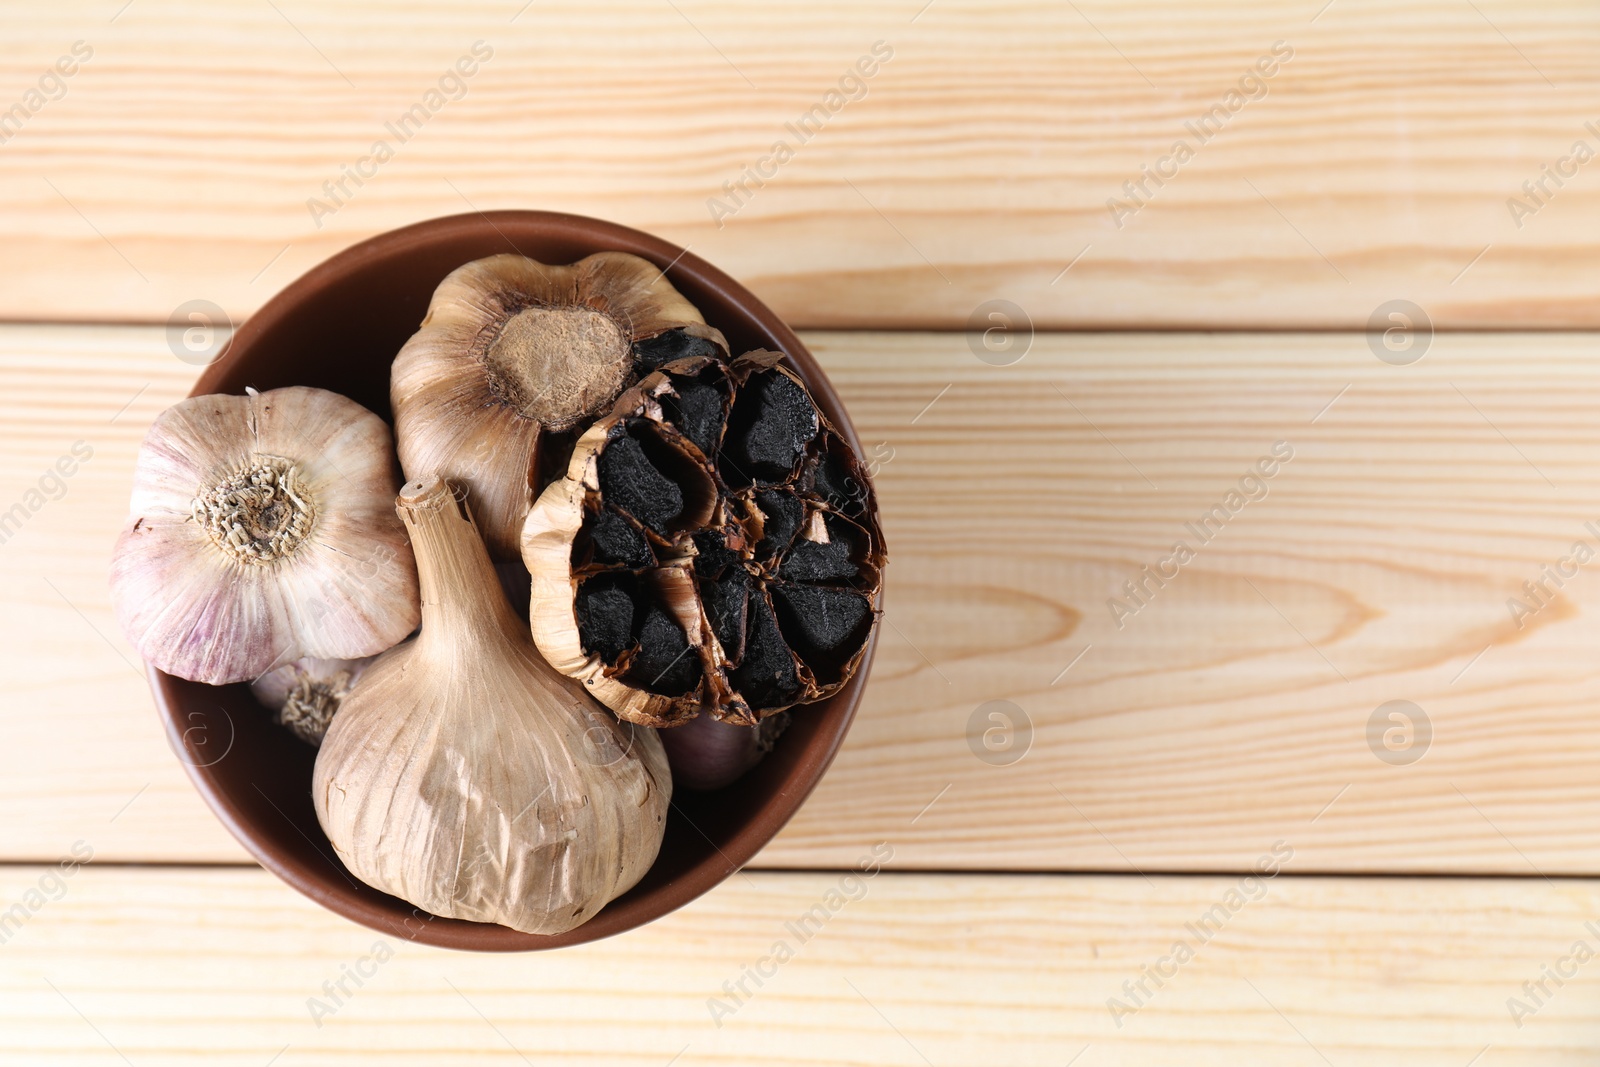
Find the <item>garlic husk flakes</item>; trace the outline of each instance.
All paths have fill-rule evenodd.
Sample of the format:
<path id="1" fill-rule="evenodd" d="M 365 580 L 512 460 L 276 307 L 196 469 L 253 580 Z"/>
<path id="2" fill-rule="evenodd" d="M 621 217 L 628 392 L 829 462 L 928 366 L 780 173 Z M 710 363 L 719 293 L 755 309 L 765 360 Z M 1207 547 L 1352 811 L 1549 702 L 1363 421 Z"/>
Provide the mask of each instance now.
<path id="1" fill-rule="evenodd" d="M 313 658 L 303 658 L 276 668 L 250 684 L 252 693 L 263 706 L 275 712 L 276 721 L 289 729 L 302 740 L 314 746 L 320 745 L 332 719 L 362 673 L 375 657 L 365 657 L 357 660 Z"/>
<path id="2" fill-rule="evenodd" d="M 416 550 L 424 601 L 421 634 L 377 658 L 342 704 L 317 755 L 312 798 L 321 824 L 346 867 L 365 882 L 438 916 L 501 924 L 527 933 L 556 934 L 579 926 L 643 877 L 660 849 L 672 785 L 662 745 L 652 730 L 618 722 L 579 685 L 554 672 L 533 647 L 527 628 L 508 605 L 466 506 L 441 479 L 406 485 L 398 504 Z"/>
<path id="3" fill-rule="evenodd" d="M 609 406 L 628 383 L 665 360 L 691 353 L 727 353 L 726 342 L 650 261 L 622 252 L 601 252 L 569 265 L 546 265 L 519 255 L 502 254 L 471 262 L 453 271 L 437 287 L 421 327 L 402 349 L 392 366 L 391 391 L 400 461 L 409 478 L 438 473 L 468 490 L 479 527 L 495 559 L 517 559 L 521 524 L 538 488 L 540 434 L 579 429 Z"/>
<path id="4" fill-rule="evenodd" d="M 241 396 L 219 394 L 189 398 L 162 412 L 147 434 L 136 463 L 129 519 L 114 549 L 110 576 L 113 606 L 122 629 L 145 660 L 168 674 L 213 685 L 249 681 L 282 664 L 304 657 L 357 658 L 386 650 L 411 632 L 420 616 L 416 575 L 404 529 L 391 509 L 397 479 L 389 429 L 379 417 L 344 396 L 310 387 L 291 387 Z"/>

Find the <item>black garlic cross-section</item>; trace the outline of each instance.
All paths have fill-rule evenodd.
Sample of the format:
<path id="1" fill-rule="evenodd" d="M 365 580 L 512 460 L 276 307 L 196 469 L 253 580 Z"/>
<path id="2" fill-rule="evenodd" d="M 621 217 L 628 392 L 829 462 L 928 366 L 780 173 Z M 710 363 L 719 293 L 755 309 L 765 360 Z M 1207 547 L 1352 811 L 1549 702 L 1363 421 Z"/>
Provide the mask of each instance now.
<path id="1" fill-rule="evenodd" d="M 673 726 L 701 714 L 744 725 L 828 696 L 852 677 L 876 627 L 885 553 L 876 504 L 865 466 L 776 353 L 752 353 L 730 363 L 702 354 L 661 364 L 579 440 L 566 476 L 544 491 L 524 525 L 523 557 L 533 577 L 532 624 L 536 644 L 555 667 L 582 681 L 621 717 L 650 726 Z"/>

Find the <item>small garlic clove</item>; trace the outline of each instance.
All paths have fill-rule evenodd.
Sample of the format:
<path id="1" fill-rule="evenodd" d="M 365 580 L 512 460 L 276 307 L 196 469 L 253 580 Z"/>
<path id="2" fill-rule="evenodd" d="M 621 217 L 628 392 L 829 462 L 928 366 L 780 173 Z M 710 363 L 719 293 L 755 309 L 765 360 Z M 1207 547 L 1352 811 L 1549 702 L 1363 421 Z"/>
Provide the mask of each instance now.
<path id="1" fill-rule="evenodd" d="M 291 730 L 300 739 L 314 746 L 320 745 L 334 715 L 365 669 L 376 657 L 353 659 L 303 658 L 274 669 L 250 684 L 252 693 L 263 706 L 275 712 L 277 721 Z"/>

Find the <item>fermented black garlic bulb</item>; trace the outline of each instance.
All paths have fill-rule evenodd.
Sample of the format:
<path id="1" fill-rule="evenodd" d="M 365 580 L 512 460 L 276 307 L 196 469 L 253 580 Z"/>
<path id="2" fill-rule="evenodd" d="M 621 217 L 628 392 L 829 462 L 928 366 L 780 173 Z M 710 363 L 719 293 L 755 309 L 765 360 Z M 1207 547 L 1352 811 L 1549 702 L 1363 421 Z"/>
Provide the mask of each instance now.
<path id="1" fill-rule="evenodd" d="M 843 437 L 821 416 L 803 384 L 772 352 L 755 352 L 729 363 L 705 356 L 672 362 L 622 395 L 615 408 L 580 437 L 565 477 L 549 485 L 530 512 L 523 531 L 523 555 L 533 580 L 531 623 L 536 644 L 557 669 L 582 681 L 621 717 L 650 726 L 673 726 L 705 713 L 727 722 L 752 725 L 785 709 L 829 696 L 855 673 L 876 624 L 885 554 L 876 502 L 865 468 Z"/>

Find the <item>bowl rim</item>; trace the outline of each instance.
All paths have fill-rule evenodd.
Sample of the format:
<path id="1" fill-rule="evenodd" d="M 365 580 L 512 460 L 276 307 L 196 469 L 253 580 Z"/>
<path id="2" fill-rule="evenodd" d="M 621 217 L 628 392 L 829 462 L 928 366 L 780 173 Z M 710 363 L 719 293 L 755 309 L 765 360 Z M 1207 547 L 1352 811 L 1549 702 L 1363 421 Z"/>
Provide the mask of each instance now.
<path id="1" fill-rule="evenodd" d="M 303 895 L 326 908 L 368 928 L 409 941 L 468 951 L 532 951 L 585 943 L 617 935 L 670 914 L 729 878 L 780 832 L 813 791 L 833 761 L 855 717 L 875 653 L 879 632 L 875 627 L 853 678 L 824 702 L 833 713 L 810 739 L 788 780 L 799 787 L 777 792 L 723 844 L 712 840 L 713 853 L 676 878 L 633 900 L 613 901 L 585 924 L 560 935 L 533 935 L 495 924 L 435 917 L 414 908 L 406 919 L 362 896 L 340 892 L 336 884 L 292 854 L 283 853 L 255 828 L 255 820 L 234 800 L 213 768 L 222 761 L 187 758 L 205 755 L 184 724 L 184 682 L 150 666 L 147 670 L 154 698 L 172 748 L 211 811 L 259 863 Z M 304 305 L 353 271 L 455 238 L 486 237 L 485 224 L 513 249 L 520 251 L 505 229 L 540 228 L 540 238 L 629 252 L 654 262 L 672 280 L 686 278 L 744 314 L 758 333 L 764 333 L 804 380 L 819 408 L 859 456 L 862 446 L 843 404 L 819 365 L 792 329 L 746 287 L 692 252 L 646 232 L 604 220 L 560 212 L 509 209 L 432 218 L 370 237 L 329 257 L 280 290 L 238 327 L 197 380 L 189 396 L 213 394 L 226 370 L 261 337 L 300 312 Z M 873 607 L 881 609 L 882 589 Z"/>

